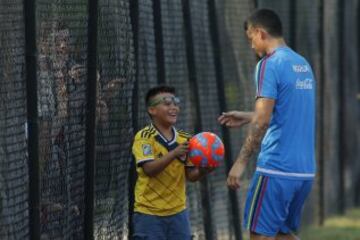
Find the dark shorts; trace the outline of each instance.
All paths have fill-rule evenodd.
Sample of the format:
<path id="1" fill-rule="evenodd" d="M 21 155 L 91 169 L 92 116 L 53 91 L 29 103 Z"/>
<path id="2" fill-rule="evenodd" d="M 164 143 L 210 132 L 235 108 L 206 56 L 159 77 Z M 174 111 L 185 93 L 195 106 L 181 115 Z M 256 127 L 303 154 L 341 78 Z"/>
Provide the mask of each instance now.
<path id="1" fill-rule="evenodd" d="M 133 223 L 134 229 L 133 240 L 191 240 L 191 231 L 190 227 L 189 214 L 187 210 L 185 210 L 177 214 L 169 216 L 157 216 L 140 213 L 135 212 L 133 218 Z"/>
<path id="2" fill-rule="evenodd" d="M 274 237 L 278 233 L 288 234 L 291 232 L 296 232 L 300 224 L 302 210 L 304 203 L 312 188 L 313 180 L 295 180 L 261 175 L 256 173 L 253 178 L 248 191 L 244 214 L 244 225 L 246 229 L 264 236 Z"/>

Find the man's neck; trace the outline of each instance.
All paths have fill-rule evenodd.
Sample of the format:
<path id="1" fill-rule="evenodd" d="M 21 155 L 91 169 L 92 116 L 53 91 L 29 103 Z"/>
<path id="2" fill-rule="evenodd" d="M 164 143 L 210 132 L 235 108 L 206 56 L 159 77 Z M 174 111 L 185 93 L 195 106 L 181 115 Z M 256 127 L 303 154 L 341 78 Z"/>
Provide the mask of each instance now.
<path id="1" fill-rule="evenodd" d="M 282 46 L 286 46 L 285 40 L 281 37 L 282 38 L 273 38 L 269 40 L 268 46 L 266 50 L 266 54 L 268 55 L 274 52 L 277 48 Z"/>

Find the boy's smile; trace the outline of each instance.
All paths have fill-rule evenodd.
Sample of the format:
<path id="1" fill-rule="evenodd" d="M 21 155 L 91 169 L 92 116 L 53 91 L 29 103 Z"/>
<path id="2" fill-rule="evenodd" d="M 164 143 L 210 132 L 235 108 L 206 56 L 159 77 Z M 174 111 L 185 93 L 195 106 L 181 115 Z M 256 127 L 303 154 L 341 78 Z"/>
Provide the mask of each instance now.
<path id="1" fill-rule="evenodd" d="M 172 94 L 170 93 L 160 93 L 151 99 L 148 109 L 154 121 L 161 123 L 159 124 L 173 125 L 176 123 L 178 114 L 180 110 L 179 106 L 180 100 Z"/>

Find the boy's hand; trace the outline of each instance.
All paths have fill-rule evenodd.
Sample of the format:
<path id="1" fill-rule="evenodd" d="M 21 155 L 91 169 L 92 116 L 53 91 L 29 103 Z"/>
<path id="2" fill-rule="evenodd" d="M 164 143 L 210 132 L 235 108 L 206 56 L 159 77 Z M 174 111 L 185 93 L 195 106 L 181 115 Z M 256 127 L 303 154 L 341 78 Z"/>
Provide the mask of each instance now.
<path id="1" fill-rule="evenodd" d="M 174 155 L 177 157 L 181 158 L 187 154 L 189 150 L 189 143 L 187 142 L 180 144 L 173 150 Z"/>
<path id="2" fill-rule="evenodd" d="M 195 167 L 193 168 L 187 168 L 186 171 L 186 176 L 189 181 L 194 182 L 199 180 L 208 174 L 212 172 L 215 168 L 216 167 Z"/>
<path id="3" fill-rule="evenodd" d="M 216 167 L 200 167 L 198 168 L 201 174 L 203 175 L 208 174 L 215 170 Z"/>

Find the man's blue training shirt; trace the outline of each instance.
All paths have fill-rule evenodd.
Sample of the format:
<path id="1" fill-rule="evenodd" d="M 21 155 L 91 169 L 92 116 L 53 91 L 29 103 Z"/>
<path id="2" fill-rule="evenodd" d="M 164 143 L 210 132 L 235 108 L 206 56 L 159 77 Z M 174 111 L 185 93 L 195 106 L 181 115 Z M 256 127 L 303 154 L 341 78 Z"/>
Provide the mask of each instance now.
<path id="1" fill-rule="evenodd" d="M 257 90 L 257 97 L 271 98 L 275 100 L 275 105 L 269 127 L 263 139 L 259 156 L 256 171 L 263 174 L 288 178 L 305 179 L 310 179 L 314 177 L 316 169 L 315 164 L 315 79 L 311 68 L 307 61 L 301 56 L 288 47 L 284 46 L 276 49 L 272 54 L 268 55 L 261 59 L 257 65 L 255 75 L 255 79 Z"/>

